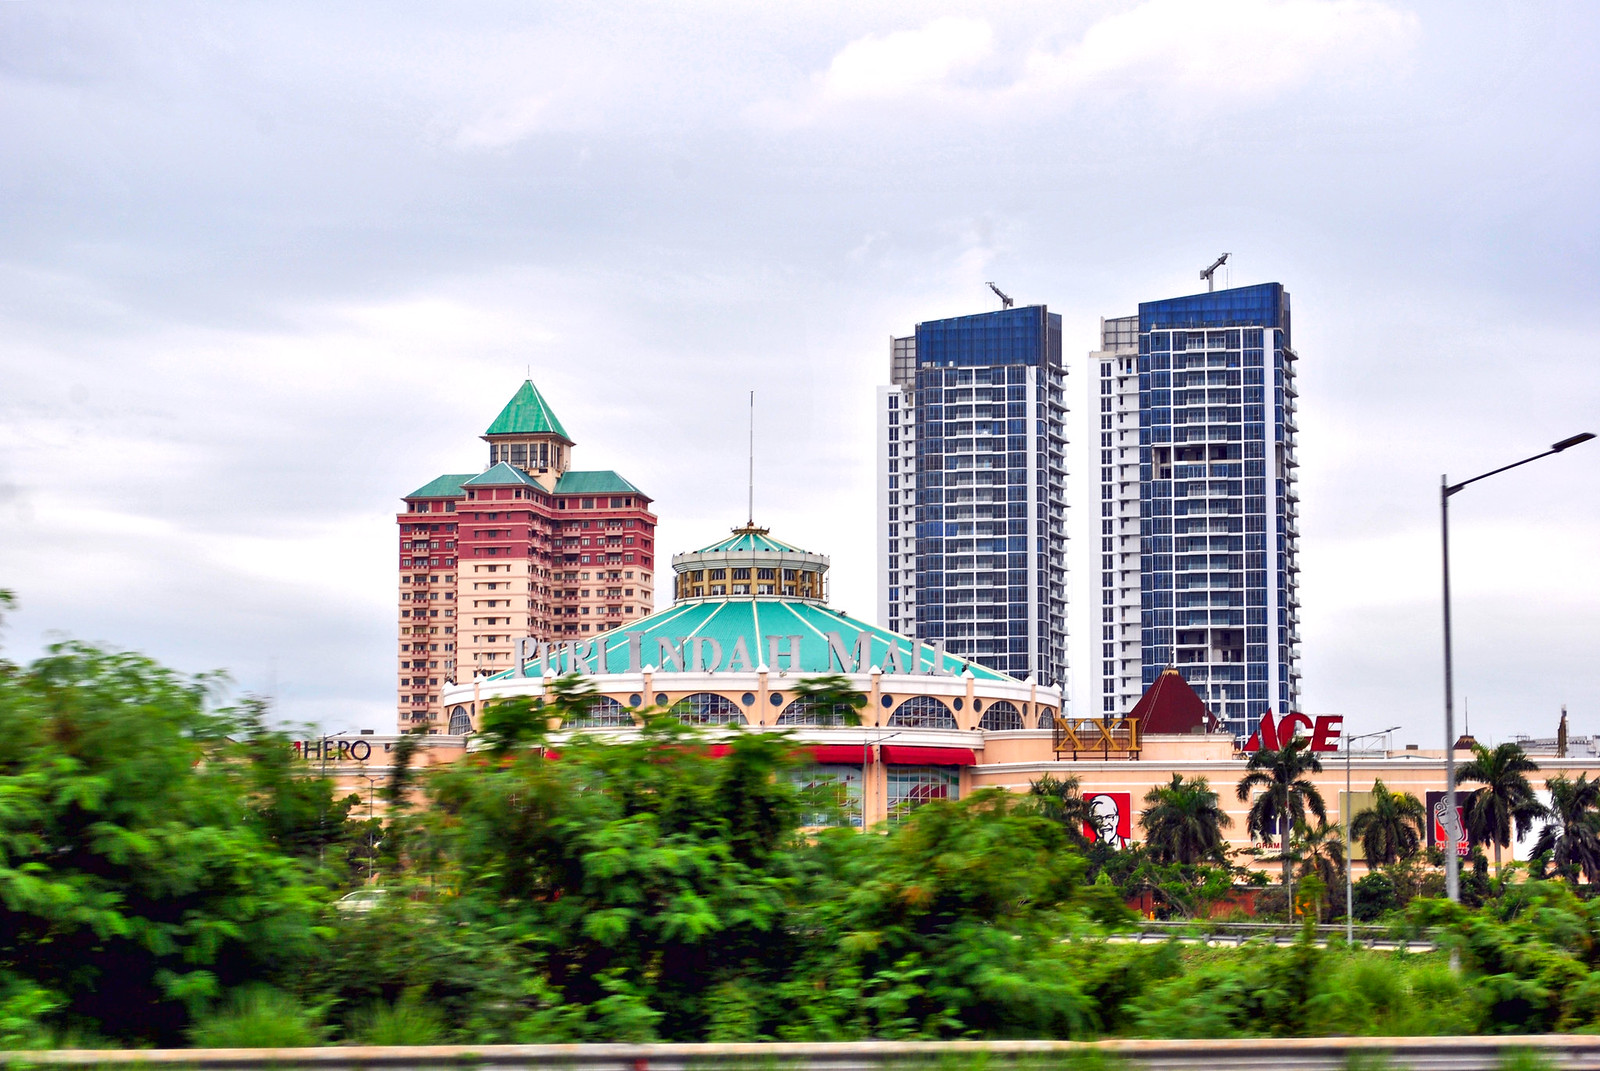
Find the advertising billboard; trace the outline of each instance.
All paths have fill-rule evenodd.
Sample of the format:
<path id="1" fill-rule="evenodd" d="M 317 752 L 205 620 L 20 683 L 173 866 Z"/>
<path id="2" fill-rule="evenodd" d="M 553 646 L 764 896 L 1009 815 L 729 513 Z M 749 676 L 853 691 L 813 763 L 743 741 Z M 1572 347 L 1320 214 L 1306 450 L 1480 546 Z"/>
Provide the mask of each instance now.
<path id="1" fill-rule="evenodd" d="M 1083 792 L 1083 798 L 1088 806 L 1090 814 L 1083 827 L 1083 835 L 1094 843 L 1108 844 L 1117 849 L 1125 848 L 1132 836 L 1132 797 L 1130 792 Z"/>
<path id="2" fill-rule="evenodd" d="M 1446 843 L 1447 833 L 1455 839 L 1457 855 L 1464 857 L 1468 854 L 1469 844 L 1465 828 L 1465 808 L 1473 792 L 1457 790 L 1457 805 L 1453 819 L 1447 812 L 1445 791 L 1430 791 L 1425 794 L 1427 841 L 1428 847 L 1441 847 Z"/>

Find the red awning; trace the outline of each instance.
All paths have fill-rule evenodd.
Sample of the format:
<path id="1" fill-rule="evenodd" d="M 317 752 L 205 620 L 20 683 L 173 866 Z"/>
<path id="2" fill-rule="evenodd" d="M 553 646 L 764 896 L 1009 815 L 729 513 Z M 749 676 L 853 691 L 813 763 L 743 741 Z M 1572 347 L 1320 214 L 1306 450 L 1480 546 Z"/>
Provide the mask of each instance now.
<path id="1" fill-rule="evenodd" d="M 809 747 L 813 761 L 820 764 L 847 764 L 860 765 L 863 761 L 864 747 L 852 745 L 819 745 Z"/>
<path id="2" fill-rule="evenodd" d="M 896 745 L 884 745 L 881 749 L 884 763 L 907 765 L 941 765 L 968 766 L 977 765 L 974 750 L 961 748 L 927 747 Z"/>

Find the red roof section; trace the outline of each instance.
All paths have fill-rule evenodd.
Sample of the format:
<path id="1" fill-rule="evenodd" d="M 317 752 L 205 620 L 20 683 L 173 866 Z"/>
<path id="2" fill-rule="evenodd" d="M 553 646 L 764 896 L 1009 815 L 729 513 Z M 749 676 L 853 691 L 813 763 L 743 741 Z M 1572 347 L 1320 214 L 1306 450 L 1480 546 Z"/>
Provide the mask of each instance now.
<path id="1" fill-rule="evenodd" d="M 1129 716 L 1139 720 L 1141 734 L 1190 734 L 1196 731 L 1211 732 L 1217 728 L 1217 721 L 1200 698 L 1179 672 L 1170 666 L 1161 673 L 1131 711 Z"/>

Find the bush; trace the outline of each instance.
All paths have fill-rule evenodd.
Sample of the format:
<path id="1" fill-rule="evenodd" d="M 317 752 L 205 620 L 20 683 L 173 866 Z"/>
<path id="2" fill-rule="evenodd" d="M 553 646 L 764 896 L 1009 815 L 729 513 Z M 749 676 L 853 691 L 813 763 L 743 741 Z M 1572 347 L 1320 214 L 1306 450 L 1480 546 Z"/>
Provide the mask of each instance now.
<path id="1" fill-rule="evenodd" d="M 293 1048 L 314 1046 L 321 1043 L 324 1035 L 316 1021 L 291 995 L 269 987 L 256 985 L 236 990 L 221 1011 L 201 1019 L 191 1030 L 191 1038 L 195 1046 L 202 1048 Z"/>
<path id="2" fill-rule="evenodd" d="M 406 990 L 394 1004 L 374 1003 L 352 1017 L 349 1032 L 352 1039 L 363 1045 L 388 1046 L 430 1045 L 441 1042 L 445 1035 L 443 1017 L 438 1009 L 423 1004 L 420 989 Z"/>

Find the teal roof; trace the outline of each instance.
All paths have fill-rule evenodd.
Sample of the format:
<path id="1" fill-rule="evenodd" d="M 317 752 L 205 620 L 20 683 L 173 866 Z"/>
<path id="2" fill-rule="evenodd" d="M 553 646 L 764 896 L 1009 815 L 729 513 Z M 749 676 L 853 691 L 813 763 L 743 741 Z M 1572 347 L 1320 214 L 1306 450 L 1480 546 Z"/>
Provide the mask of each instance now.
<path id="1" fill-rule="evenodd" d="M 773 538 L 764 530 L 753 528 L 734 529 L 733 534 L 717 542 L 693 552 L 699 554 L 727 552 L 768 552 L 798 554 L 806 554 L 810 553 L 794 546 Z"/>
<path id="2" fill-rule="evenodd" d="M 601 470 L 597 471 L 569 471 L 561 475 L 556 484 L 555 494 L 604 494 L 621 493 L 645 496 L 637 487 L 614 471 Z"/>
<path id="3" fill-rule="evenodd" d="M 538 487 L 543 490 L 542 485 L 518 469 L 502 461 L 482 473 L 465 480 L 463 486 L 495 486 L 516 485 L 532 487 Z"/>
<path id="4" fill-rule="evenodd" d="M 462 487 L 464 482 L 472 478 L 472 474 L 441 475 L 405 497 L 407 499 L 463 497 Z"/>
<path id="5" fill-rule="evenodd" d="M 571 443 L 571 439 L 531 380 L 526 380 L 484 434 L 488 436 L 524 434 L 553 434 Z"/>
<path id="6" fill-rule="evenodd" d="M 780 652 L 786 652 L 790 637 L 799 636 L 798 666 L 784 658 L 782 668 L 790 674 L 817 675 L 840 671 L 829 633 L 837 635 L 852 662 L 865 637 L 868 659 L 854 670 L 865 673 L 874 664 L 884 671 L 882 690 L 893 694 L 896 672 L 912 672 L 912 639 L 864 623 L 824 606 L 796 600 L 738 598 L 687 601 L 625 627 L 593 637 L 598 650 L 595 671 L 615 674 L 635 672 L 644 665 L 654 665 L 659 673 L 670 674 L 673 652 L 681 645 L 687 663 L 693 656 L 683 639 L 704 637 L 714 640 L 721 652 L 718 670 L 745 671 L 772 660 L 765 637 L 780 637 Z M 947 653 L 941 662 L 948 673 L 958 676 L 969 669 L 978 680 L 1015 681 L 1011 677 Z M 921 649 L 921 673 L 930 672 L 935 652 L 925 643 Z M 710 643 L 700 647 L 707 664 L 715 654 Z M 509 679 L 518 675 L 514 669 L 492 679 Z M 898 667 L 890 656 L 891 647 L 899 652 Z M 536 675 L 541 671 L 530 663 L 527 675 Z M 657 688 L 666 686 L 664 677 L 656 676 Z M 632 648 L 636 635 L 640 646 Z"/>

